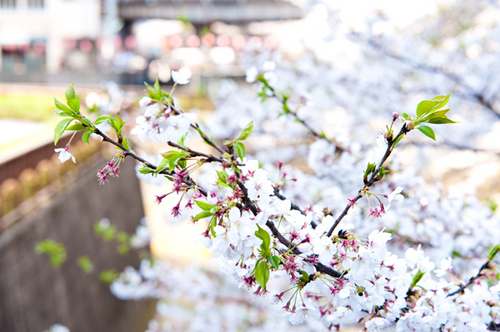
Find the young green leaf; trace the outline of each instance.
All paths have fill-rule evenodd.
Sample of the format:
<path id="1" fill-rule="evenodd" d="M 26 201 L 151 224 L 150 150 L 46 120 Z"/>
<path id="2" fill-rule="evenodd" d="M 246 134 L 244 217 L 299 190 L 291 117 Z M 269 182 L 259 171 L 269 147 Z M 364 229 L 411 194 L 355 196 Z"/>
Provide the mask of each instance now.
<path id="1" fill-rule="evenodd" d="M 431 127 L 421 125 L 422 126 L 417 127 L 418 130 L 428 137 L 436 141 L 434 132 Z"/>
<path id="2" fill-rule="evenodd" d="M 66 129 L 72 131 L 76 131 L 87 130 L 87 127 L 86 127 L 81 124 L 74 124 L 70 126 Z"/>
<path id="3" fill-rule="evenodd" d="M 455 123 L 459 123 L 450 119 L 445 116 L 437 118 L 436 118 L 433 118 L 426 121 L 427 123 L 436 124 L 444 124 Z"/>
<path id="4" fill-rule="evenodd" d="M 279 256 L 273 255 L 275 256 L 270 257 L 269 260 L 270 264 L 276 269 L 280 268 L 279 267 L 280 260 Z"/>
<path id="5" fill-rule="evenodd" d="M 56 145 L 60 138 L 66 130 L 69 125 L 69 124 L 74 120 L 70 118 L 66 118 L 59 122 L 56 127 L 54 133 L 54 145 Z"/>
<path id="6" fill-rule="evenodd" d="M 261 260 L 257 265 L 255 269 L 255 276 L 256 280 L 259 284 L 264 291 L 266 288 L 267 283 L 269 279 L 269 268 L 267 264 L 264 260 Z"/>
<path id="7" fill-rule="evenodd" d="M 491 261 L 493 260 L 500 250 L 500 244 L 497 245 L 492 247 L 491 247 L 488 254 L 488 260 Z"/>
<path id="8" fill-rule="evenodd" d="M 215 207 L 216 206 L 211 205 L 211 204 L 198 200 L 194 200 L 197 206 L 201 208 L 201 209 L 205 211 L 209 211 Z"/>
<path id="9" fill-rule="evenodd" d="M 69 105 L 69 101 L 76 98 L 74 87 L 74 84 L 71 84 L 66 90 L 65 95 L 68 103 Z"/>
<path id="10" fill-rule="evenodd" d="M 84 273 L 88 274 L 92 272 L 94 268 L 90 258 L 86 255 L 79 258 L 77 264 L 82 270 Z"/>
<path id="11" fill-rule="evenodd" d="M 426 273 L 421 271 L 421 270 L 417 270 L 419 271 L 413 276 L 411 287 L 411 288 L 415 287 L 422 278 L 424 275 Z"/>
<path id="12" fill-rule="evenodd" d="M 433 101 L 425 100 L 423 101 L 422 101 L 418 104 L 416 112 L 418 118 L 422 117 L 421 116 L 426 114 L 437 108 L 435 107 L 441 103 L 438 101 Z"/>
<path id="13" fill-rule="evenodd" d="M 95 121 L 94 124 L 97 125 L 106 121 L 107 121 L 112 118 L 110 115 L 101 115 L 103 116 L 99 116 Z"/>
<path id="14" fill-rule="evenodd" d="M 236 139 L 236 141 L 239 141 L 244 140 L 249 137 L 253 130 L 254 125 L 252 120 L 240 133 Z"/>
<path id="15" fill-rule="evenodd" d="M 122 137 L 122 144 L 126 149 L 130 151 L 131 149 L 129 145 L 129 142 L 126 136 L 124 134 Z"/>
<path id="16" fill-rule="evenodd" d="M 212 212 L 208 211 L 203 211 L 199 213 L 193 218 L 193 221 L 195 221 L 212 216 L 215 215 Z"/>
<path id="17" fill-rule="evenodd" d="M 37 243 L 36 242 L 35 251 L 38 254 L 46 254 L 49 258 L 52 266 L 58 267 L 64 263 L 66 259 L 67 254 L 65 248 L 62 243 L 57 243 L 49 238 Z"/>
<path id="18" fill-rule="evenodd" d="M 68 105 L 75 113 L 79 113 L 80 109 L 80 103 L 79 99 L 75 98 L 74 99 L 68 100 Z"/>
<path id="19" fill-rule="evenodd" d="M 100 273 L 99 278 L 102 282 L 108 285 L 109 285 L 115 281 L 119 276 L 119 273 L 114 269 L 110 269 L 112 270 L 103 271 Z"/>
<path id="20" fill-rule="evenodd" d="M 271 239 L 269 233 L 263 229 L 257 224 L 258 229 L 255 233 L 255 235 L 259 238 L 263 240 L 263 244 L 265 248 L 269 248 L 269 247 L 271 243 Z"/>
<path id="21" fill-rule="evenodd" d="M 57 108 L 66 114 L 72 116 L 74 112 L 68 107 L 60 102 L 57 98 L 54 97 L 54 103 Z"/>
<path id="22" fill-rule="evenodd" d="M 234 142 L 233 145 L 234 150 L 237 154 L 239 158 L 240 158 L 242 162 L 246 152 L 245 146 L 243 143 L 239 142 Z"/>
<path id="23" fill-rule="evenodd" d="M 368 163 L 367 166 L 366 170 L 364 172 L 364 176 L 365 178 L 369 176 L 368 175 L 375 171 L 376 165 L 376 163 Z"/>
<path id="24" fill-rule="evenodd" d="M 90 131 L 92 130 L 89 130 L 84 133 L 83 133 L 82 137 L 82 141 L 86 143 L 88 146 L 89 144 L 89 138 L 92 132 Z"/>

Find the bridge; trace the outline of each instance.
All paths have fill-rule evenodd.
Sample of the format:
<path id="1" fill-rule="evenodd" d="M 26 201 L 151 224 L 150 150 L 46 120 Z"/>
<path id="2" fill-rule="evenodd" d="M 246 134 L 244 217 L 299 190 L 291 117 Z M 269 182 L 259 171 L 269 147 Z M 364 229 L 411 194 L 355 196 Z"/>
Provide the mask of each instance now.
<path id="1" fill-rule="evenodd" d="M 233 24 L 244 24 L 257 21 L 272 21 L 294 19 L 299 19 L 303 17 L 303 13 L 301 9 L 288 2 L 281 0 L 118 0 L 118 16 L 127 21 L 132 21 L 140 19 L 160 18 L 163 19 L 177 19 L 180 17 L 185 17 L 194 25 L 206 25 L 216 21 L 220 21 Z"/>

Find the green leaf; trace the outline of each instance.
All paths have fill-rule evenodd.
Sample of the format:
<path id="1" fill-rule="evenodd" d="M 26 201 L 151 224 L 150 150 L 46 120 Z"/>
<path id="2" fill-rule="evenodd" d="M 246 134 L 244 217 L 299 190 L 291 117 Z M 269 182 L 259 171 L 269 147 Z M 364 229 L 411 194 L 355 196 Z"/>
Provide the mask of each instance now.
<path id="1" fill-rule="evenodd" d="M 415 287 L 425 274 L 425 272 L 422 272 L 419 268 L 418 272 L 413 276 L 411 287 L 411 288 Z"/>
<path id="2" fill-rule="evenodd" d="M 126 255 L 129 251 L 130 250 L 130 246 L 129 243 L 125 242 L 124 242 L 117 246 L 117 252 L 122 255 Z"/>
<path id="3" fill-rule="evenodd" d="M 178 143 L 180 145 L 184 147 L 185 147 L 185 142 L 184 144 L 185 139 L 189 132 L 186 132 L 183 136 L 179 138 Z"/>
<path id="4" fill-rule="evenodd" d="M 445 116 L 442 117 L 438 118 L 433 118 L 426 121 L 427 123 L 436 124 L 442 124 L 455 123 L 459 123 L 450 119 Z"/>
<path id="5" fill-rule="evenodd" d="M 255 276 L 256 280 L 259 284 L 263 290 L 266 290 L 266 286 L 269 279 L 269 268 L 267 264 L 264 260 L 261 260 L 257 265 L 255 271 Z"/>
<path id="6" fill-rule="evenodd" d="M 69 105 L 69 101 L 76 98 L 74 87 L 74 84 L 71 84 L 66 90 L 65 95 L 68 103 Z"/>
<path id="7" fill-rule="evenodd" d="M 160 86 L 158 77 L 157 77 L 155 82 L 154 87 L 156 93 L 159 97 L 162 93 L 161 88 Z"/>
<path id="8" fill-rule="evenodd" d="M 407 113 L 403 113 L 402 116 L 405 120 L 409 120 L 410 118 L 410 117 Z"/>
<path id="9" fill-rule="evenodd" d="M 94 225 L 94 231 L 96 235 L 100 236 L 107 242 L 108 242 L 114 239 L 116 235 L 116 227 L 113 225 L 109 225 L 105 226 L 100 222 L 99 222 Z"/>
<path id="10" fill-rule="evenodd" d="M 58 116 L 65 117 L 71 114 L 68 114 L 58 109 L 54 110 L 53 109 L 53 113 Z"/>
<path id="11" fill-rule="evenodd" d="M 114 269 L 110 269 L 112 270 L 102 271 L 99 276 L 99 277 L 102 282 L 108 285 L 109 285 L 115 281 L 119 276 L 119 273 Z"/>
<path id="12" fill-rule="evenodd" d="M 74 124 L 70 126 L 67 129 L 67 130 L 76 131 L 86 130 L 89 129 L 81 124 Z"/>
<path id="13" fill-rule="evenodd" d="M 269 260 L 270 264 L 276 269 L 280 268 L 279 267 L 280 259 L 280 257 L 275 255 L 269 258 Z"/>
<path id="14" fill-rule="evenodd" d="M 103 116 L 99 116 L 95 121 L 94 124 L 97 125 L 106 121 L 107 121 L 112 118 L 110 115 L 101 115 Z"/>
<path id="15" fill-rule="evenodd" d="M 282 104 L 284 113 L 287 114 L 291 113 L 291 111 L 287 104 L 287 100 L 285 99 L 284 99 Z"/>
<path id="16" fill-rule="evenodd" d="M 425 100 L 419 103 L 417 107 L 417 117 L 421 117 L 421 116 L 436 110 L 438 110 L 445 106 L 447 104 L 450 97 L 451 93 L 445 96 L 444 95 L 438 96 L 429 101 L 430 100 Z"/>
<path id="17" fill-rule="evenodd" d="M 130 151 L 131 149 L 129 145 L 129 142 L 125 135 L 123 135 L 122 138 L 122 144 L 126 149 Z"/>
<path id="18" fill-rule="evenodd" d="M 54 133 L 54 145 L 57 145 L 57 143 L 62 135 L 63 135 L 69 125 L 74 119 L 68 118 L 66 118 L 59 122 L 56 127 Z"/>
<path id="19" fill-rule="evenodd" d="M 57 243 L 49 238 L 37 243 L 36 242 L 35 251 L 38 254 L 46 254 L 49 258 L 52 266 L 58 267 L 64 263 L 66 259 L 67 254 L 65 248 L 61 243 Z"/>
<path id="20" fill-rule="evenodd" d="M 138 171 L 142 174 L 150 174 L 155 172 L 155 169 L 151 168 L 147 166 L 143 165 Z"/>
<path id="21" fill-rule="evenodd" d="M 75 113 L 79 113 L 80 109 L 80 102 L 78 98 L 73 98 L 75 99 L 68 100 L 68 105 Z"/>
<path id="22" fill-rule="evenodd" d="M 81 118 L 80 121 L 88 127 L 93 127 L 93 125 L 91 121 L 89 119 L 85 118 Z"/>
<path id="23" fill-rule="evenodd" d="M 89 130 L 84 133 L 83 133 L 82 137 L 82 141 L 86 143 L 88 146 L 89 144 L 89 138 L 92 132 L 90 131 L 92 130 Z"/>
<path id="24" fill-rule="evenodd" d="M 255 235 L 263 241 L 264 248 L 269 248 L 271 243 L 271 239 L 269 233 L 263 229 L 257 224 L 258 229 L 255 233 Z"/>
<path id="25" fill-rule="evenodd" d="M 441 103 L 437 105 L 435 109 L 439 109 L 445 106 L 448 102 L 451 95 L 451 91 L 448 95 L 443 95 L 437 96 L 432 99 L 432 101 L 438 101 Z"/>
<path id="26" fill-rule="evenodd" d="M 212 216 L 215 214 L 209 211 L 203 211 L 199 213 L 193 218 L 193 221 L 195 221 Z"/>
<path id="27" fill-rule="evenodd" d="M 366 170 L 364 172 L 364 176 L 367 177 L 368 177 L 368 175 L 375 171 L 376 165 L 376 163 L 368 163 L 367 166 Z"/>
<path id="28" fill-rule="evenodd" d="M 421 125 L 422 126 L 417 127 L 418 130 L 428 137 L 436 141 L 434 132 L 431 127 Z"/>
<path id="29" fill-rule="evenodd" d="M 300 271 L 302 275 L 300 278 L 300 280 L 304 283 L 308 283 L 309 281 L 309 276 L 307 272 L 303 270 L 300 270 Z"/>
<path id="30" fill-rule="evenodd" d="M 90 258 L 86 255 L 79 258 L 77 264 L 82 270 L 84 273 L 88 274 L 92 272 L 94 268 Z"/>
<path id="31" fill-rule="evenodd" d="M 185 151 L 180 151 L 172 150 L 161 154 L 164 158 L 160 163 L 157 168 L 157 172 L 161 171 L 167 168 L 168 167 L 170 173 L 174 170 L 176 165 L 178 164 L 179 160 L 183 159 L 189 156 L 189 153 Z"/>
<path id="32" fill-rule="evenodd" d="M 249 137 L 253 130 L 254 125 L 252 120 L 240 133 L 236 139 L 237 141 L 240 140 L 244 140 Z"/>
<path id="33" fill-rule="evenodd" d="M 54 96 L 54 103 L 57 108 L 66 114 L 71 116 L 71 115 L 75 114 L 74 113 L 70 108 L 63 104 L 56 98 Z"/>
<path id="34" fill-rule="evenodd" d="M 497 245 L 492 247 L 491 247 L 488 254 L 488 259 L 489 261 L 493 260 L 500 250 L 500 244 Z"/>
<path id="35" fill-rule="evenodd" d="M 421 116 L 426 114 L 437 108 L 435 107 L 441 103 L 438 101 L 434 101 L 424 100 L 419 103 L 416 111 L 417 117 L 421 117 Z"/>
<path id="36" fill-rule="evenodd" d="M 246 151 L 245 146 L 243 143 L 239 142 L 235 142 L 234 144 L 233 142 L 233 147 L 238 156 L 241 160 L 243 163 L 243 159 L 245 155 Z"/>
<path id="37" fill-rule="evenodd" d="M 215 206 L 212 205 L 208 203 L 198 200 L 194 200 L 198 207 L 205 211 L 209 211 L 215 207 Z"/>

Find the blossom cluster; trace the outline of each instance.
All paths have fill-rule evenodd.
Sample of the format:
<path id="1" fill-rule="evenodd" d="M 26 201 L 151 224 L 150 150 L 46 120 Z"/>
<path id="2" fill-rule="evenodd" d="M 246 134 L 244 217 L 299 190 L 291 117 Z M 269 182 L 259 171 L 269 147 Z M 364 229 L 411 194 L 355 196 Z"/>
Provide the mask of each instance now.
<path id="1" fill-rule="evenodd" d="M 142 163 L 140 174 L 171 180 L 174 185 L 172 191 L 156 198 L 158 204 L 169 194 L 179 194 L 180 200 L 170 211 L 175 218 L 191 215 L 191 221 L 208 225 L 198 239 L 213 252 L 222 271 L 257 296 L 272 299 L 293 324 L 318 320 L 328 329 L 339 329 L 343 324 L 362 323 L 367 331 L 377 331 L 391 326 L 400 331 L 473 331 L 494 330 L 500 322 L 499 273 L 495 260 L 499 250 L 500 220 L 472 194 L 460 195 L 439 185 L 429 188 L 414 166 L 428 162 L 425 158 L 409 163 L 399 155 L 388 157 L 406 141 L 406 134 L 415 129 L 436 141 L 434 130 L 421 123 L 436 124 L 455 123 L 444 115 L 450 110 L 442 108 L 450 96 L 444 95 L 418 103 L 416 119 L 406 113 L 418 96 L 413 86 L 424 87 L 417 91 L 459 90 L 460 107 L 456 111 L 463 120 L 476 99 L 488 111 L 477 114 L 450 144 L 461 144 L 490 128 L 495 111 L 495 93 L 489 93 L 478 84 L 466 84 L 460 73 L 442 70 L 439 60 L 445 48 L 429 51 L 429 62 L 422 64 L 423 54 L 414 54 L 417 62 L 399 55 L 414 49 L 403 42 L 393 49 L 387 35 L 376 31 L 402 32 L 406 30 L 383 25 L 385 18 L 370 17 L 368 27 L 346 25 L 343 8 L 332 8 L 334 2 L 313 1 L 340 18 L 332 30 L 336 40 L 352 46 L 352 39 L 359 38 L 364 44 L 360 49 L 366 57 L 353 57 L 351 62 L 318 63 L 312 54 L 292 62 L 281 52 L 252 54 L 246 81 L 254 83 L 262 103 L 256 100 L 253 92 L 246 94 L 234 82 L 224 81 L 214 96 L 217 110 L 206 125 L 216 141 L 197 124 L 193 115 L 184 112 L 173 103 L 172 92 L 164 93 L 157 84 L 139 102 L 143 112 L 132 132 L 142 141 L 163 142 L 175 149 L 161 154 L 163 158 L 156 165 L 139 157 L 122 142 L 121 127 L 115 129 L 119 143 L 102 134 L 103 138 Z M 130 268 L 112 286 L 113 293 L 125 298 L 164 297 L 163 287 L 175 273 L 146 261 L 138 272 Z M 215 155 L 192 150 L 185 143 L 185 137 L 197 131 L 203 141 L 219 152 Z M 308 171 L 302 171 L 277 161 L 292 161 L 307 160 Z M 393 119 L 382 134 L 376 115 Z M 468 67 L 477 68 L 472 51 L 465 51 Z M 466 50 L 478 40 L 467 39 L 468 31 L 464 37 Z M 250 144 L 245 143 L 255 125 L 257 129 Z M 408 75 L 415 68 L 425 69 L 421 75 Z M 195 182 L 191 175 L 198 169 L 203 170 Z M 152 324 L 151 331 L 161 330 L 161 326 Z M 173 77 L 178 85 L 188 81 Z M 488 67 L 481 71 L 496 68 L 490 60 Z M 84 128 L 99 134 L 90 124 Z M 243 112 L 235 118 L 234 109 L 239 109 Z M 395 128 L 400 122 L 402 126 L 398 135 Z M 402 94 L 394 94 L 395 87 L 402 90 Z M 498 29 L 492 29 L 491 36 L 495 37 Z M 362 75 L 368 68 L 373 75 Z M 443 136 L 452 129 L 443 129 Z"/>

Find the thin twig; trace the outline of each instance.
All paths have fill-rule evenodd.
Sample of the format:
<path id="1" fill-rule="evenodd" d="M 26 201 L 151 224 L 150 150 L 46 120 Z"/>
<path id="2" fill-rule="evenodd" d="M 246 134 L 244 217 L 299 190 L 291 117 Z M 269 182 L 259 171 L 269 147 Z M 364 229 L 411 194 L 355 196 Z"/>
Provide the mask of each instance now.
<path id="1" fill-rule="evenodd" d="M 190 124 L 190 126 L 198 132 L 203 140 L 209 145 L 216 149 L 219 153 L 224 154 L 225 151 L 221 148 L 211 139 L 202 132 L 198 123 Z M 171 111 L 175 113 L 177 115 L 183 114 L 183 112 L 172 107 L 171 105 Z"/>
<path id="2" fill-rule="evenodd" d="M 340 154 L 342 152 L 347 150 L 341 146 L 336 142 L 333 141 L 329 139 L 323 134 L 319 133 L 309 125 L 306 121 L 299 117 L 296 110 L 291 110 L 289 109 L 287 113 L 294 117 L 296 121 L 302 124 L 311 134 L 317 138 L 322 139 L 333 145 L 335 148 L 335 152 Z M 286 102 L 283 98 L 277 95 L 273 89 L 272 91 L 272 95 L 271 96 L 275 98 L 282 103 L 282 104 Z"/>
<path id="3" fill-rule="evenodd" d="M 330 237 L 335 229 L 342 220 L 348 213 L 350 209 L 357 201 L 363 197 L 362 192 L 371 186 L 376 182 L 376 179 L 381 168 L 392 152 L 394 147 L 394 143 L 398 140 L 400 136 L 404 135 L 409 132 L 409 131 L 404 123 L 398 134 L 392 139 L 388 143 L 388 145 L 384 155 L 369 179 L 365 184 L 365 186 L 359 191 L 357 196 L 353 200 L 353 201 L 347 204 L 345 208 L 341 214 L 337 219 L 328 232 L 326 236 Z"/>
<path id="4" fill-rule="evenodd" d="M 468 286 L 475 282 L 478 278 L 482 277 L 483 270 L 489 269 L 491 268 L 490 264 L 491 262 L 489 259 L 487 262 L 483 264 L 478 272 L 475 276 L 471 277 L 467 283 L 461 286 L 455 291 L 447 295 L 447 297 L 449 297 L 455 295 L 459 293 L 463 293 Z"/>

